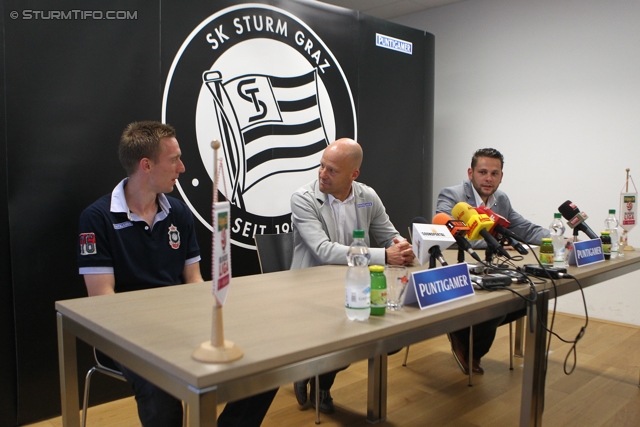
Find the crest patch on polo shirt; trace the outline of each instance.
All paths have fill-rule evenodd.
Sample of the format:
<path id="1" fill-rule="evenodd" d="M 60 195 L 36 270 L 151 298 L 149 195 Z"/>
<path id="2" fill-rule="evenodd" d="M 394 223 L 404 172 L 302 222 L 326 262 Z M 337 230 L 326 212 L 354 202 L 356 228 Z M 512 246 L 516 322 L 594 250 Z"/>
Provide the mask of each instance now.
<path id="1" fill-rule="evenodd" d="M 81 233 L 79 236 L 79 241 L 80 251 L 81 255 L 93 255 L 97 254 L 97 249 L 96 238 L 95 233 Z"/>
<path id="2" fill-rule="evenodd" d="M 180 234 L 177 228 L 172 223 L 171 225 L 168 229 L 169 242 L 170 246 L 174 249 L 178 249 L 180 246 Z"/>

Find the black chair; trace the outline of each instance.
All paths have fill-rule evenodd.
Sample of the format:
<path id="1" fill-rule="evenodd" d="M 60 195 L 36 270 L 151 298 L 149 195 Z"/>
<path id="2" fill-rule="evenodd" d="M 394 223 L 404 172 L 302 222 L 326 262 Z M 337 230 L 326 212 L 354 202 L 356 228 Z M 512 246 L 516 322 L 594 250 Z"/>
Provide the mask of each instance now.
<path id="1" fill-rule="evenodd" d="M 293 233 L 281 233 L 279 234 L 257 234 L 254 236 L 260 267 L 262 273 L 268 273 L 280 271 L 289 270 L 291 266 L 293 253 Z"/>
<path id="2" fill-rule="evenodd" d="M 287 270 L 291 268 L 293 252 L 293 233 L 281 233 L 279 234 L 256 234 L 254 238 L 261 271 L 263 274 Z M 316 417 L 315 424 L 320 424 L 319 411 L 319 385 L 318 374 L 315 377 L 315 397 Z"/>
<path id="3" fill-rule="evenodd" d="M 126 380 L 123 374 L 112 359 L 94 348 L 93 350 L 96 363 L 96 365 L 89 370 L 86 376 L 85 381 L 83 403 L 81 426 L 86 427 L 86 422 L 90 389 L 90 384 L 92 376 L 96 371 L 118 380 L 126 382 Z M 185 403 L 183 414 L 183 427 L 186 427 L 187 423 L 187 406 Z"/>

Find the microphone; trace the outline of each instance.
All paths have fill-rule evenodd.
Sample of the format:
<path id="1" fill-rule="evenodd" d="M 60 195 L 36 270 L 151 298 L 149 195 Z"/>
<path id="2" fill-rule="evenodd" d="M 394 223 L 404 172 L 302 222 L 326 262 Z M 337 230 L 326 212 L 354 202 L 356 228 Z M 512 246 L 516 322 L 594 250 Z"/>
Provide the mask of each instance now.
<path id="1" fill-rule="evenodd" d="M 428 248 L 427 252 L 431 255 L 431 259 L 430 268 L 435 267 L 435 262 L 433 260 L 437 259 L 442 266 L 448 266 L 448 264 L 444 258 L 441 251 L 440 247 L 437 243 Z M 425 218 L 421 217 L 416 217 L 411 221 L 412 225 L 417 223 L 420 224 L 430 224 Z"/>
<path id="2" fill-rule="evenodd" d="M 502 237 L 506 238 L 508 242 L 516 251 L 522 255 L 528 254 L 527 249 L 522 246 L 519 241 L 525 241 L 508 229 L 511 223 L 507 219 L 484 206 L 476 208 L 479 213 L 488 215 L 494 223 L 494 227 L 490 231 L 490 233 L 500 239 Z"/>
<path id="3" fill-rule="evenodd" d="M 452 210 L 453 217 L 464 222 L 469 228 L 469 232 L 467 233 L 467 237 L 472 240 L 478 240 L 482 237 L 487 244 L 487 246 L 495 252 L 511 260 L 511 257 L 508 253 L 496 240 L 490 233 L 489 230 L 494 227 L 494 223 L 488 215 L 484 214 L 479 214 L 470 204 L 463 202 L 458 202 Z"/>
<path id="4" fill-rule="evenodd" d="M 585 213 L 580 211 L 574 203 L 568 200 L 558 207 L 558 210 L 567 221 L 570 228 L 579 230 L 586 234 L 590 239 L 597 239 L 598 235 L 584 222 L 588 217 Z"/>
<path id="5" fill-rule="evenodd" d="M 455 239 L 458 247 L 470 254 L 474 259 L 480 263 L 482 262 L 478 254 L 474 251 L 469 242 L 464 236 L 466 235 L 469 229 L 463 221 L 455 220 L 450 216 L 445 213 L 438 213 L 433 218 L 432 223 L 440 225 L 445 225 Z"/>

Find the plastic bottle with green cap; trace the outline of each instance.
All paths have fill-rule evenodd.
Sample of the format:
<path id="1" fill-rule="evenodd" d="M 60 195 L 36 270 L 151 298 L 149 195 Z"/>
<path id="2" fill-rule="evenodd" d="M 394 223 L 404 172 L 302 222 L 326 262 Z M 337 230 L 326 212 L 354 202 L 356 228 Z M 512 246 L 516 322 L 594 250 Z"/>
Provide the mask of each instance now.
<path id="1" fill-rule="evenodd" d="M 619 254 L 618 221 L 616 217 L 616 213 L 615 209 L 609 209 L 608 215 L 605 219 L 605 226 L 607 231 L 609 231 L 611 240 L 611 247 L 610 258 L 613 259 L 617 258 Z"/>
<path id="2" fill-rule="evenodd" d="M 370 314 L 370 293 L 371 279 L 368 267 L 370 256 L 370 252 L 364 240 L 364 230 L 353 230 L 353 241 L 349 248 L 347 255 L 347 262 L 349 266 L 347 272 L 345 287 L 345 309 L 347 317 L 351 320 L 365 320 L 369 318 Z"/>
<path id="3" fill-rule="evenodd" d="M 554 250 L 554 257 L 553 262 L 555 267 L 565 267 L 565 244 L 564 237 L 565 227 L 559 212 L 555 212 L 554 215 L 554 219 L 549 228 L 550 233 Z"/>

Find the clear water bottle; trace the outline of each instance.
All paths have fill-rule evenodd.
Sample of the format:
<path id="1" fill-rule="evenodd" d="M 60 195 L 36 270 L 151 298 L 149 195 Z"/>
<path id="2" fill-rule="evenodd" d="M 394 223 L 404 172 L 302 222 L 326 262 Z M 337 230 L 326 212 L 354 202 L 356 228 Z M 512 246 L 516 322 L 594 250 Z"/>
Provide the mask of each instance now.
<path id="1" fill-rule="evenodd" d="M 566 263 L 565 258 L 565 243 L 564 238 L 565 226 L 562 220 L 560 212 L 555 212 L 553 222 L 550 224 L 549 229 L 551 236 L 553 247 L 554 254 L 553 257 L 553 262 L 554 266 L 559 267 L 565 267 Z"/>
<path id="2" fill-rule="evenodd" d="M 611 259 L 617 258 L 619 253 L 618 221 L 615 215 L 616 213 L 615 209 L 609 209 L 609 213 L 605 220 L 605 227 L 607 231 L 609 231 L 611 239 Z"/>
<path id="3" fill-rule="evenodd" d="M 370 258 L 370 253 L 369 249 L 364 241 L 364 230 L 353 230 L 353 241 L 349 248 L 347 256 L 348 270 L 347 270 L 345 290 L 345 308 L 347 317 L 351 320 L 365 320 L 369 318 L 370 314 L 370 303 L 371 281 L 368 265 Z"/>

